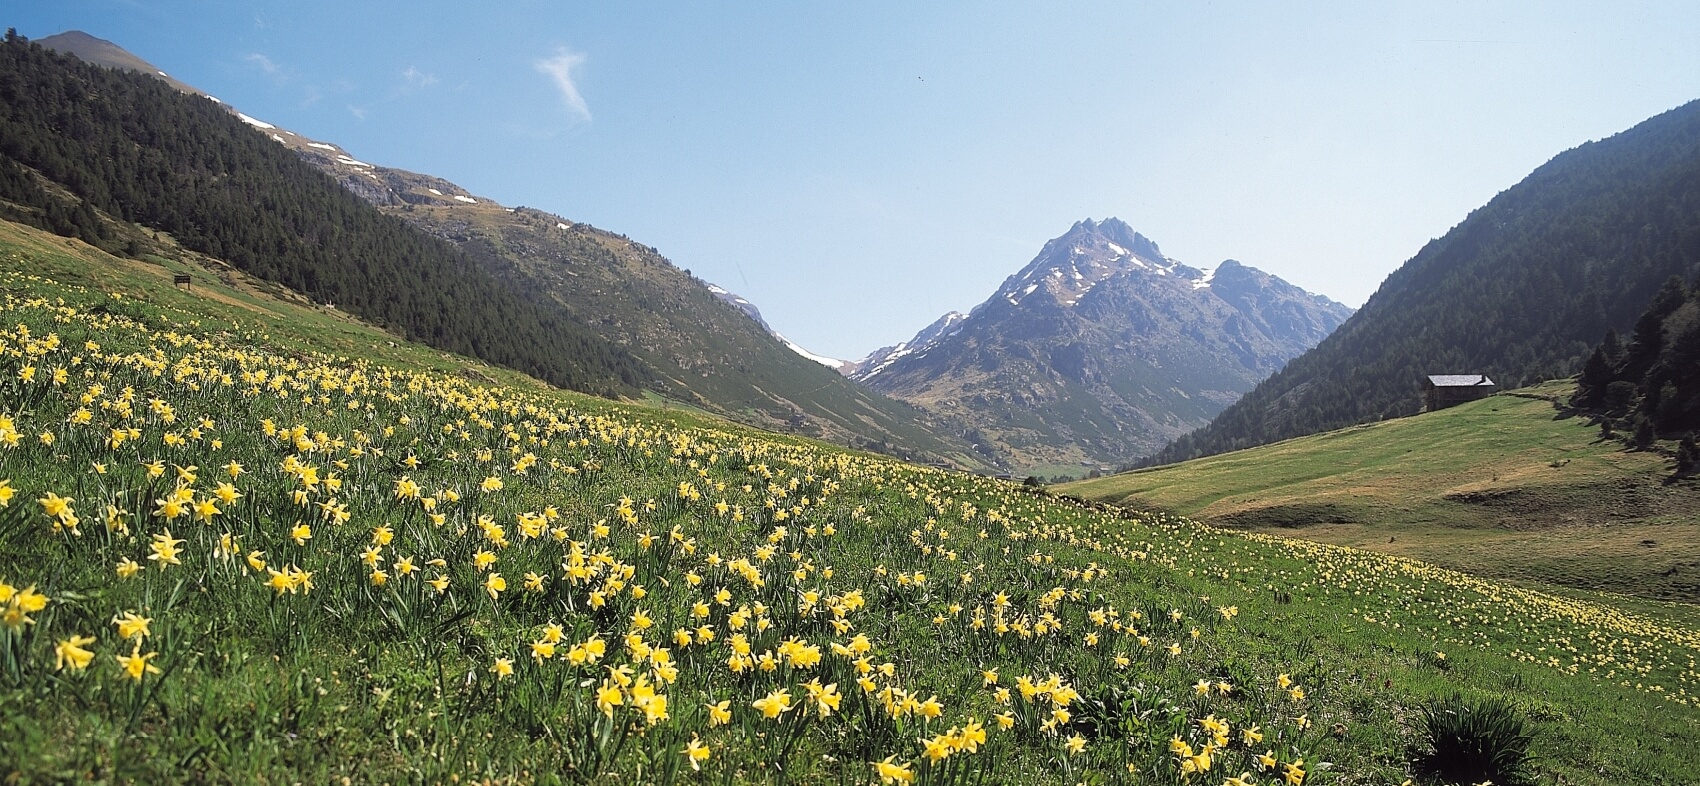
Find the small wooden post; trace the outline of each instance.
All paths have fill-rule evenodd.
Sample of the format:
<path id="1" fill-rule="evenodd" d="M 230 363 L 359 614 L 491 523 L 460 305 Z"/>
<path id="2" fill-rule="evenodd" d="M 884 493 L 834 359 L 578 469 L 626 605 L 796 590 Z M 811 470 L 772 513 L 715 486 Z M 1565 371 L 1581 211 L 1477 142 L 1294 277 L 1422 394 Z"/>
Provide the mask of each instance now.
<path id="1" fill-rule="evenodd" d="M 175 274 L 173 282 L 175 286 L 183 288 L 192 291 L 192 277 L 187 274 Z"/>

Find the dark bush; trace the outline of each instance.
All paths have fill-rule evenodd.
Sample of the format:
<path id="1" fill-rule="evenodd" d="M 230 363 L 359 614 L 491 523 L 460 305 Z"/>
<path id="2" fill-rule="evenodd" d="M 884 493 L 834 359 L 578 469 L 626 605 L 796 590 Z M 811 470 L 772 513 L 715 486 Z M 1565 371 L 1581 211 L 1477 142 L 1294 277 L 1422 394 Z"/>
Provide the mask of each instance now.
<path id="1" fill-rule="evenodd" d="M 1530 762 L 1528 750 L 1534 734 L 1507 701 L 1496 697 L 1472 700 L 1455 695 L 1432 703 L 1422 709 L 1421 724 L 1429 749 L 1421 754 L 1418 765 L 1446 782 L 1474 784 L 1489 780 L 1497 786 L 1515 786 L 1529 782 L 1528 766 Z"/>

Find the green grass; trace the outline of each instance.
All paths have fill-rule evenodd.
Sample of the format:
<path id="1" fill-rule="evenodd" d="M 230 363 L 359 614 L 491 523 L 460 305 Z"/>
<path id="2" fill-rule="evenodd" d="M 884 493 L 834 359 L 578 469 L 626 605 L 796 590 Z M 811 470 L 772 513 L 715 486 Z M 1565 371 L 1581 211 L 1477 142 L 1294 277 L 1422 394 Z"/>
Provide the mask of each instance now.
<path id="1" fill-rule="evenodd" d="M 1325 433 L 1243 451 L 1060 486 L 1059 491 L 1100 501 L 1191 516 L 1223 526 L 1272 532 L 1418 558 L 1484 576 L 1684 601 L 1700 600 L 1700 532 L 1691 523 L 1700 509 L 1700 496 L 1689 483 L 1668 483 L 1668 461 L 1657 454 L 1626 451 L 1618 442 L 1602 441 L 1584 419 L 1564 417 L 1549 400 L 1568 396 L 1569 383 L 1557 382 L 1437 412 Z"/>
<path id="2" fill-rule="evenodd" d="M 182 310 L 208 331 L 240 332 L 243 337 L 291 349 L 310 349 L 383 363 L 400 364 L 531 388 L 546 387 L 530 377 L 405 341 L 333 308 L 320 307 L 271 283 L 251 278 L 218 262 L 179 249 L 182 260 L 154 255 L 141 260 L 114 257 L 79 241 L 59 237 L 10 222 L 0 221 L 0 250 L 4 250 L 9 269 L 34 273 L 62 283 L 82 286 L 101 293 L 119 292 L 143 299 L 156 306 Z M 173 286 L 174 274 L 190 274 L 194 281 L 188 289 Z"/>
<path id="3" fill-rule="evenodd" d="M 1029 466 L 1022 468 L 1014 474 L 1019 480 L 1028 476 L 1036 476 L 1047 482 L 1054 477 L 1065 476 L 1073 478 L 1080 478 L 1085 476 L 1089 470 L 1079 464 L 1057 463 L 1053 464 L 1041 464 Z"/>
<path id="4" fill-rule="evenodd" d="M 768 434 L 676 409 L 621 405 L 525 383 L 411 346 L 313 349 L 317 329 L 343 324 L 370 345 L 376 336 L 329 313 L 314 317 L 255 293 L 250 303 L 173 292 L 146 266 L 70 254 L 39 238 L 0 247 L 0 415 L 0 481 L 15 491 L 0 508 L 0 772 L 5 782 L 497 783 L 880 783 L 876 762 L 905 767 L 922 783 L 1212 783 L 1249 771 L 1260 784 L 1280 781 L 1256 759 L 1265 752 L 1312 784 L 1401 784 L 1421 759 L 1418 710 L 1441 696 L 1504 696 L 1533 732 L 1536 780 L 1582 784 L 1683 783 L 1699 765 L 1700 636 L 1691 622 L 1639 611 L 1482 580 L 1399 557 L 1207 527 L 1162 514 L 1113 515 L 1012 485 Z M 1183 777 L 1174 739 L 1198 754 L 1217 721 L 1232 726 L 1206 777 Z M 205 503 L 227 482 L 242 496 L 200 521 L 167 508 L 174 493 Z M 734 636 L 748 636 L 750 656 L 819 653 L 770 670 L 735 666 Z M 150 619 L 148 636 L 127 641 L 113 620 L 131 612 Z M 755 703 L 785 689 L 796 706 L 770 721 Z M 1051 686 L 1031 698 L 997 696 L 1023 676 Z M 598 663 L 573 664 L 570 651 L 595 639 L 608 645 Z M 828 716 L 807 691 L 811 680 L 843 697 Z M 864 692 L 852 650 L 863 635 L 873 692 Z M 134 654 L 161 670 L 132 680 L 120 659 Z M 163 538 L 181 539 L 178 565 L 155 559 Z M 693 739 L 709 747 L 699 773 L 682 753 Z M 642 676 L 668 703 L 658 708 L 628 677 Z M 987 738 L 970 753 L 960 733 L 980 723 Z M 72 499 L 76 522 L 54 512 L 49 494 Z M 706 705 L 725 702 L 733 721 L 716 725 Z M 26 588 L 47 598 L 40 611 L 21 607 Z M 949 758 L 930 763 L 927 744 L 955 746 Z M 286 586 L 296 570 L 312 572 L 312 588 Z"/>

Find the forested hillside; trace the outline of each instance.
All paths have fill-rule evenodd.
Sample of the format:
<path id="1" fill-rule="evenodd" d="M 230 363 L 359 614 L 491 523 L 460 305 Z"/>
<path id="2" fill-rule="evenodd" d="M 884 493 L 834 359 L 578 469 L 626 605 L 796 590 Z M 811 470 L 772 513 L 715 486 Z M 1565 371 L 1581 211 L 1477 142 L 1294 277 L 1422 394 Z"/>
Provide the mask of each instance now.
<path id="1" fill-rule="evenodd" d="M 1623 345 L 1615 331 L 1609 332 L 1584 365 L 1572 403 L 1581 410 L 1592 413 L 1606 435 L 1621 434 L 1633 446 L 1644 450 L 1653 447 L 1659 437 L 1681 439 L 1677 453 L 1677 470 L 1685 475 L 1700 469 L 1700 452 L 1693 435 L 1700 427 L 1700 292 L 1685 286 L 1681 280 L 1673 277 L 1657 294 L 1636 322 L 1629 344 Z"/>
<path id="2" fill-rule="evenodd" d="M 1663 282 L 1674 274 L 1688 280 L 1700 271 L 1700 102 L 1691 102 L 1614 136 L 1564 152 L 1479 209 L 1392 274 L 1357 314 L 1315 349 L 1293 361 L 1203 428 L 1176 441 L 1151 460 L 1163 464 L 1419 411 L 1419 381 L 1427 374 L 1486 373 L 1504 389 L 1577 372 L 1597 338 L 1609 328 L 1627 330 Z"/>
<path id="3" fill-rule="evenodd" d="M 87 65 L 9 33 L 0 50 L 0 216 L 74 237 L 117 253 L 142 253 L 134 233 L 120 232 L 100 215 L 169 233 L 177 243 L 351 312 L 409 338 L 520 370 L 561 386 L 602 393 L 633 390 L 644 379 L 644 365 L 502 271 L 475 265 L 453 246 L 376 210 L 212 101 L 182 93 L 153 77 Z"/>

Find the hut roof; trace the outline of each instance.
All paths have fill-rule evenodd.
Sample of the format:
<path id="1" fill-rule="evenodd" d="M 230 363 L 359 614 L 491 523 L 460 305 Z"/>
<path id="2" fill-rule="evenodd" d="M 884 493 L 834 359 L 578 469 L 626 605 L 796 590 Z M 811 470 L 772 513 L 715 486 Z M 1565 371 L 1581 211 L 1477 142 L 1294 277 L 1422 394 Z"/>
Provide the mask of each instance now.
<path id="1" fill-rule="evenodd" d="M 1462 375 L 1431 375 L 1427 377 L 1430 384 L 1436 387 L 1462 387 L 1493 386 L 1495 383 L 1485 375 L 1479 374 L 1466 374 Z"/>

